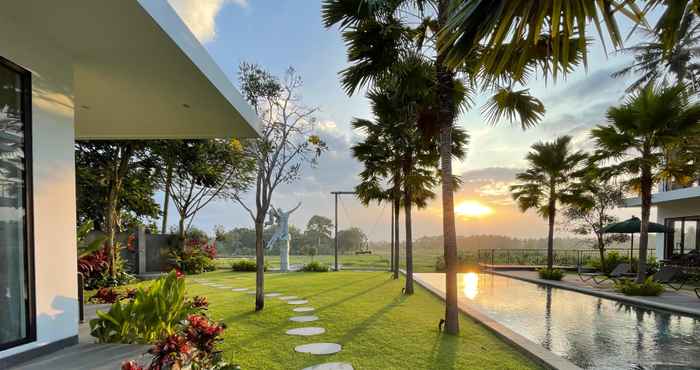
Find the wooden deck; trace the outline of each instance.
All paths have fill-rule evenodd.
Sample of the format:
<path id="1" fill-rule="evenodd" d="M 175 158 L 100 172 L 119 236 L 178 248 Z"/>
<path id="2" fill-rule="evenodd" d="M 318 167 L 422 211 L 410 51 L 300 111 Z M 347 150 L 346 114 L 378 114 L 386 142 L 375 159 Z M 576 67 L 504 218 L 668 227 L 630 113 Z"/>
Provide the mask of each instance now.
<path id="1" fill-rule="evenodd" d="M 89 323 L 90 318 L 95 318 L 97 309 L 107 310 L 105 305 L 85 305 L 85 323 L 80 325 L 79 332 L 79 344 L 61 350 L 12 367 L 11 370 L 119 370 L 123 362 L 129 360 L 135 360 L 142 365 L 147 365 L 151 360 L 144 355 L 150 346 L 125 344 L 96 344 L 94 338 L 90 336 Z"/>

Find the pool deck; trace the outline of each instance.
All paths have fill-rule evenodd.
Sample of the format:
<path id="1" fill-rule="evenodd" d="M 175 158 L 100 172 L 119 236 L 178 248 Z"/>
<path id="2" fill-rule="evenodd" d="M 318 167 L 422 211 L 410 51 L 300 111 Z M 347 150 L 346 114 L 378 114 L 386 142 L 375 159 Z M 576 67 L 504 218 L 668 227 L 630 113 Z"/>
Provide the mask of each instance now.
<path id="1" fill-rule="evenodd" d="M 59 370 L 119 370 L 123 362 L 129 360 L 135 360 L 142 365 L 146 365 L 151 361 L 146 361 L 144 354 L 151 346 L 128 344 L 96 344 L 95 339 L 90 335 L 89 320 L 97 317 L 96 313 L 98 309 L 108 311 L 109 305 L 85 305 L 85 323 L 79 325 L 79 344 L 36 358 L 9 368 L 9 370 L 42 370 L 46 369 Z"/>
<path id="2" fill-rule="evenodd" d="M 546 349 L 538 344 L 511 330 L 500 323 L 492 319 L 474 307 L 469 300 L 463 297 L 458 297 L 458 304 L 459 310 L 491 331 L 506 342 L 511 344 L 522 353 L 540 365 L 547 369 L 564 370 L 582 370 L 578 366 Z M 444 301 L 445 299 L 444 273 L 414 273 L 414 281 Z M 405 271 L 400 271 L 405 274 Z"/>
<path id="3" fill-rule="evenodd" d="M 691 291 L 675 291 L 667 289 L 660 296 L 654 297 L 628 296 L 614 291 L 612 281 L 606 281 L 598 285 L 591 281 L 584 282 L 575 274 L 568 274 L 560 281 L 555 281 L 540 279 L 536 271 L 507 271 L 499 270 L 492 273 L 538 284 L 576 291 L 604 298 L 620 301 L 634 305 L 650 308 L 654 308 L 681 314 L 700 318 L 700 299 Z"/>

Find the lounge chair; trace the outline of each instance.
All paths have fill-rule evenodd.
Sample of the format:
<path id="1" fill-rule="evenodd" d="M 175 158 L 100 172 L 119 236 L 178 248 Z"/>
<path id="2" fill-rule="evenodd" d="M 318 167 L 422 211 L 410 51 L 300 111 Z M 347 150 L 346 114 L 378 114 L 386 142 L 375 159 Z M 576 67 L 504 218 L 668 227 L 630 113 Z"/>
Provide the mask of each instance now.
<path id="1" fill-rule="evenodd" d="M 631 272 L 631 268 L 630 264 L 626 263 L 620 263 L 615 267 L 609 275 L 602 273 L 578 273 L 579 278 L 584 282 L 591 280 L 597 284 L 600 284 L 605 281 L 612 279 L 617 279 L 629 276 Z"/>
<path id="2" fill-rule="evenodd" d="M 663 284 L 668 286 L 673 289 L 677 291 L 681 289 L 688 280 L 686 276 L 681 269 L 675 266 L 663 266 L 658 272 L 654 274 L 652 278 L 655 282 Z M 673 285 L 674 282 L 681 284 L 676 286 Z"/>

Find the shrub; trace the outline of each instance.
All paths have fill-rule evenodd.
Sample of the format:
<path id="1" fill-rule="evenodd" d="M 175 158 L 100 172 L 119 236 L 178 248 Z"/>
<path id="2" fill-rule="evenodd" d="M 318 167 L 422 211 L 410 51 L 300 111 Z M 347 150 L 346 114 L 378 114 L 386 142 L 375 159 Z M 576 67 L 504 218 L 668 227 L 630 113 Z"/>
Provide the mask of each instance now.
<path id="1" fill-rule="evenodd" d="M 638 265 L 638 259 L 634 257 L 630 260 L 629 256 L 625 255 L 622 255 L 616 251 L 611 251 L 606 254 L 605 259 L 605 270 L 602 271 L 601 266 L 600 259 L 591 260 L 588 264 L 591 267 L 601 271 L 606 274 L 606 275 L 610 274 L 617 265 L 621 263 L 629 263 L 631 267 L 631 272 L 636 272 Z M 659 264 L 655 257 L 650 257 L 647 262 L 648 273 L 652 274 L 659 270 Z"/>
<path id="2" fill-rule="evenodd" d="M 231 266 L 232 270 L 238 272 L 255 272 L 257 268 L 256 261 L 249 259 L 242 259 L 232 263 Z M 268 262 L 266 261 L 264 265 L 264 271 L 267 271 L 268 267 Z"/>
<path id="3" fill-rule="evenodd" d="M 664 290 L 663 285 L 652 280 L 649 276 L 643 283 L 639 284 L 632 280 L 624 279 L 614 281 L 616 290 L 626 295 L 637 296 L 657 296 L 661 294 Z"/>
<path id="4" fill-rule="evenodd" d="M 465 251 L 459 251 L 458 256 L 458 271 L 464 272 L 472 270 L 477 266 L 477 262 L 475 257 L 473 254 L 464 252 Z M 436 258 L 435 271 L 442 272 L 446 271 L 446 265 L 444 260 L 444 256 L 439 256 Z"/>
<path id="5" fill-rule="evenodd" d="M 216 267 L 213 259 L 216 255 L 216 247 L 198 239 L 193 239 L 188 241 L 182 249 L 178 248 L 171 249 L 170 256 L 173 262 L 175 268 L 187 274 L 198 274 L 209 271 L 213 271 Z"/>
<path id="6" fill-rule="evenodd" d="M 558 281 L 562 279 L 564 275 L 563 271 L 559 269 L 554 269 L 540 268 L 542 269 L 537 269 L 538 274 L 541 279 L 550 280 L 556 280 Z"/>
<path id="7" fill-rule="evenodd" d="M 178 325 L 191 314 L 202 312 L 185 299 L 185 286 L 184 279 L 178 277 L 175 271 L 157 280 L 147 289 L 137 288 L 133 299 L 125 302 L 117 301 L 112 305 L 107 313 L 101 311 L 97 312 L 97 318 L 90 321 L 91 335 L 98 339 L 100 343 L 153 343 L 176 332 Z"/>
<path id="8" fill-rule="evenodd" d="M 322 264 L 317 261 L 312 261 L 302 267 L 301 271 L 308 272 L 328 272 L 329 270 L 329 266 L 324 264 Z"/>

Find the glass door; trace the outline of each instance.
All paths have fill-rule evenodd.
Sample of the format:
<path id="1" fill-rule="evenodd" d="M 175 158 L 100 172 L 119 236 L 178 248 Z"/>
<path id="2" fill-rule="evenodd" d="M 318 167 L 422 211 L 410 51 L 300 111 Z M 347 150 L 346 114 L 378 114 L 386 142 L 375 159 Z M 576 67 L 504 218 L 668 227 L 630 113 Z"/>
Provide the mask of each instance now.
<path id="1" fill-rule="evenodd" d="M 27 155 L 30 151 L 29 122 L 29 74 L 0 57 L 0 350 L 18 345 L 32 340 L 34 336 L 33 314 L 32 263 L 31 239 L 28 232 L 28 199 L 28 189 L 29 159 Z"/>

